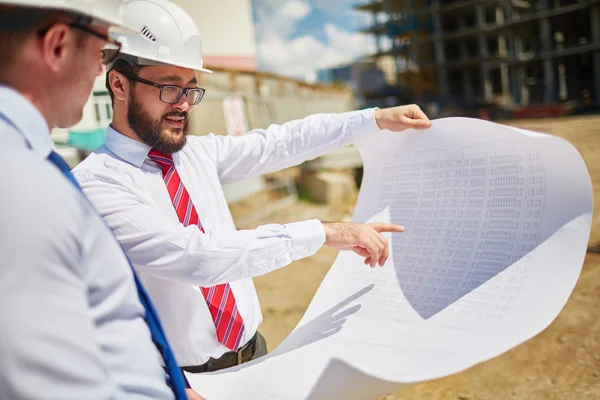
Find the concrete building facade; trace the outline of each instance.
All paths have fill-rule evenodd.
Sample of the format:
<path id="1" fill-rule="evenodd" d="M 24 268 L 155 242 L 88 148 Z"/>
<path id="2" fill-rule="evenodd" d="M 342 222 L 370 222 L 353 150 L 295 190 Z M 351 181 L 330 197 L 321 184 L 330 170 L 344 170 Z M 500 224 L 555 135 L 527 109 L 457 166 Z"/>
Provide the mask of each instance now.
<path id="1" fill-rule="evenodd" d="M 399 85 L 409 87 L 416 101 L 438 100 L 468 104 L 479 103 L 495 103 L 524 106 L 575 101 L 593 106 L 600 106 L 600 0 L 380 0 L 361 2 L 357 9 L 371 14 L 373 23 L 364 32 L 375 36 L 378 42 L 384 37 L 392 38 L 392 49 L 385 51 L 378 49 L 375 58 L 392 55 L 396 60 Z"/>

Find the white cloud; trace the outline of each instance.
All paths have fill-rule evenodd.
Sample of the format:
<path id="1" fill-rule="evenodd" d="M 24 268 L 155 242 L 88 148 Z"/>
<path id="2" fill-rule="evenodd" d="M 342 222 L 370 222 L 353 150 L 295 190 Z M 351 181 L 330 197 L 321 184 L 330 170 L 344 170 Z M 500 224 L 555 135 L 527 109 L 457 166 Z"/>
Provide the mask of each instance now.
<path id="1" fill-rule="evenodd" d="M 342 62 L 346 59 L 343 54 L 335 49 L 330 48 L 313 36 L 307 35 L 295 39 L 290 41 L 285 41 L 278 37 L 274 37 L 267 41 L 258 44 L 258 50 L 259 58 L 264 69 L 284 75 L 292 76 L 303 79 L 311 70 Z"/>
<path id="2" fill-rule="evenodd" d="M 310 4 L 330 13 L 348 11 L 348 0 L 343 2 L 331 1 L 307 0 L 261 0 L 255 1 L 257 45 L 259 64 L 261 69 L 302 79 L 311 75 L 314 70 L 338 66 L 352 61 L 368 52 L 367 38 L 359 33 L 350 33 L 331 22 L 323 26 L 326 42 L 321 41 L 312 35 L 306 35 L 290 39 L 295 30 L 298 23 L 313 11 Z"/>
<path id="3" fill-rule="evenodd" d="M 292 21 L 296 22 L 300 20 L 310 13 L 311 8 L 308 4 L 301 1 L 294 0 L 286 2 L 284 6 L 279 9 L 279 16 L 286 18 L 288 21 Z"/>
<path id="4" fill-rule="evenodd" d="M 366 37 L 359 33 L 351 33 L 344 30 L 333 24 L 325 24 L 324 31 L 328 39 L 331 46 L 348 54 L 352 58 L 365 54 L 366 41 Z"/>
<path id="5" fill-rule="evenodd" d="M 268 40 L 274 36 L 278 36 L 287 39 L 293 32 L 298 22 L 310 13 L 312 9 L 308 3 L 300 0 L 261 0 L 255 4 L 257 18 L 256 25 L 256 35 L 259 43 L 265 40 Z"/>
<path id="6" fill-rule="evenodd" d="M 357 33 L 350 33 L 333 24 L 327 24 L 324 28 L 325 34 L 330 44 L 317 40 L 313 35 L 306 35 L 288 41 L 276 36 L 267 39 L 258 44 L 258 54 L 261 65 L 266 70 L 303 79 L 308 76 L 315 70 L 339 66 L 352 61 L 365 54 L 365 38 Z"/>

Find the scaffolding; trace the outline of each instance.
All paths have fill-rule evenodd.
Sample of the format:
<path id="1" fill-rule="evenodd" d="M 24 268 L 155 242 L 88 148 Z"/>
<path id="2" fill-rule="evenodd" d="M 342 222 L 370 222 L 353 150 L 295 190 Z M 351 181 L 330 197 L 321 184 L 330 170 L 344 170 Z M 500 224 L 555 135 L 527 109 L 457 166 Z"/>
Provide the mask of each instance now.
<path id="1" fill-rule="evenodd" d="M 563 103 L 570 101 L 600 106 L 600 0 L 380 0 L 376 1 L 363 1 L 356 9 L 371 14 L 373 24 L 362 31 L 375 36 L 377 45 L 376 59 L 390 54 L 396 60 L 398 85 L 409 89 L 415 101 L 429 100 L 433 96 L 438 100 L 460 104 L 500 103 L 508 106 Z M 383 37 L 392 43 L 389 49 L 381 47 Z"/>

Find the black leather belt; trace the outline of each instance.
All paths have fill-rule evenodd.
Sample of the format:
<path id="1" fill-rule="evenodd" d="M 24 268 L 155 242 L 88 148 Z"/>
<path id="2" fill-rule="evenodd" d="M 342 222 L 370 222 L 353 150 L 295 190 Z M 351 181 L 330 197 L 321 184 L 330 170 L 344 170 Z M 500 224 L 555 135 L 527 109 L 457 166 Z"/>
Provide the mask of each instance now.
<path id="1" fill-rule="evenodd" d="M 198 373 L 211 372 L 231 367 L 237 365 L 239 365 L 251 360 L 255 352 L 257 335 L 256 333 L 247 343 L 236 352 L 231 351 L 224 354 L 218 359 L 211 358 L 204 364 L 196 366 L 186 366 L 180 368 L 183 370 L 190 373 Z"/>

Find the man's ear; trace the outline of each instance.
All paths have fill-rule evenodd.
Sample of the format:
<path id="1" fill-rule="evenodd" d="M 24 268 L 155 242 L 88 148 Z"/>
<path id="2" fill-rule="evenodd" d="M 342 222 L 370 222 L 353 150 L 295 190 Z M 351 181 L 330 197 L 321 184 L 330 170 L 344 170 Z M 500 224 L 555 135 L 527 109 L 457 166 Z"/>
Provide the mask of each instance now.
<path id="1" fill-rule="evenodd" d="M 111 70 L 108 76 L 108 80 L 110 87 L 113 92 L 115 100 L 119 100 L 124 101 L 129 97 L 130 83 L 128 79 L 122 74 L 115 70 Z"/>
<path id="2" fill-rule="evenodd" d="M 47 67 L 53 72 L 58 72 L 64 68 L 69 68 L 74 59 L 70 56 L 76 51 L 77 47 L 76 39 L 75 35 L 69 27 L 63 23 L 57 23 L 50 27 L 41 39 L 42 53 L 43 60 Z"/>

